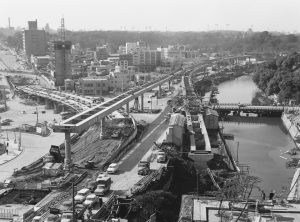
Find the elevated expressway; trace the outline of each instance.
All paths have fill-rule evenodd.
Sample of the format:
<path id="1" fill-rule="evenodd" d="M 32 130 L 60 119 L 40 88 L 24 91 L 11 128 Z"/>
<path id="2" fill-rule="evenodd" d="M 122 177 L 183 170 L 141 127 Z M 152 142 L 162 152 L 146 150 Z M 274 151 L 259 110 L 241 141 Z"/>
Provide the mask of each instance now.
<path id="1" fill-rule="evenodd" d="M 93 125 L 98 122 L 102 123 L 102 122 L 106 116 L 126 105 L 126 111 L 129 112 L 129 102 L 141 96 L 141 107 L 143 110 L 143 103 L 144 93 L 148 92 L 154 88 L 159 87 L 159 92 L 160 94 L 162 84 L 169 82 L 173 79 L 181 75 L 184 71 L 177 71 L 177 72 L 167 76 L 163 77 L 151 82 L 138 87 L 136 87 L 108 101 L 104 102 L 86 110 L 85 110 L 78 114 L 55 125 L 53 130 L 56 132 L 61 132 L 65 133 L 65 169 L 69 169 L 72 165 L 71 154 L 71 150 L 70 137 L 71 133 L 79 133 Z"/>
<path id="2" fill-rule="evenodd" d="M 61 104 L 63 105 L 71 108 L 78 112 L 81 112 L 88 109 L 93 106 L 98 105 L 92 102 L 92 100 L 75 95 L 70 93 L 66 93 L 58 91 L 50 90 L 36 86 L 20 86 L 16 87 L 16 89 L 24 93 L 37 97 L 38 101 L 41 97 L 42 98 L 46 100 L 46 105 L 49 105 L 50 101 L 51 101 L 55 102 L 53 106 L 57 106 L 57 104 Z"/>

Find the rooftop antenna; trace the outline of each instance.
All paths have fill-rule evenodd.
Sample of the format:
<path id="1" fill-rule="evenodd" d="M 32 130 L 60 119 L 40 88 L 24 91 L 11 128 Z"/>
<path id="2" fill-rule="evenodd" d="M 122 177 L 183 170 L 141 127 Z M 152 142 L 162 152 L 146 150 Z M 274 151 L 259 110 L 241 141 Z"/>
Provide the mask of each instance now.
<path id="1" fill-rule="evenodd" d="M 65 27 L 64 18 L 61 18 L 61 34 L 60 32 L 61 41 L 65 41 Z"/>

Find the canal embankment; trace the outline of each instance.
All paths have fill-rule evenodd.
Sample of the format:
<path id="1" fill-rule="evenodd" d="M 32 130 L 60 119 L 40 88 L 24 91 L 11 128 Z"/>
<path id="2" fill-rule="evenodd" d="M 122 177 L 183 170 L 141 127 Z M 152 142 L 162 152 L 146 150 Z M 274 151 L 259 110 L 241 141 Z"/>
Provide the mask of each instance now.
<path id="1" fill-rule="evenodd" d="M 291 137 L 295 143 L 296 146 L 299 150 L 300 148 L 300 141 L 297 141 L 296 138 L 300 135 L 300 131 L 298 126 L 296 125 L 300 123 L 300 116 L 293 113 L 287 114 L 289 113 L 283 112 L 281 119 L 282 119 L 283 124 L 289 133 Z"/>

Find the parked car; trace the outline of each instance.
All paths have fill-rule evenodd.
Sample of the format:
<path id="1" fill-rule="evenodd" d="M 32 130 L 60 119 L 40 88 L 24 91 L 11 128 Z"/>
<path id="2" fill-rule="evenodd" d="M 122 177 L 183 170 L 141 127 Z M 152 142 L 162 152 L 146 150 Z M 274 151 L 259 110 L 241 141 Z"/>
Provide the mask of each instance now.
<path id="1" fill-rule="evenodd" d="M 116 173 L 118 168 L 118 164 L 116 163 L 111 163 L 107 169 L 107 171 L 106 172 L 110 174 L 112 174 Z"/>
<path id="2" fill-rule="evenodd" d="M 86 197 L 87 196 L 92 192 L 87 188 L 83 188 L 85 189 L 81 189 L 74 198 L 75 199 L 75 203 L 83 203 L 85 201 Z"/>
<path id="3" fill-rule="evenodd" d="M 105 172 L 100 172 L 102 173 L 98 173 L 100 174 L 98 175 L 96 180 L 97 182 L 103 178 L 103 177 L 107 177 L 107 173 Z"/>
<path id="4" fill-rule="evenodd" d="M 91 181 L 92 182 L 89 182 L 87 187 L 91 192 L 95 192 L 94 191 L 97 187 L 97 182 L 93 181 Z"/>
<path id="5" fill-rule="evenodd" d="M 65 212 L 62 214 L 61 221 L 62 222 L 72 222 L 73 220 L 73 213 L 71 212 Z"/>
<path id="6" fill-rule="evenodd" d="M 42 220 L 41 216 L 35 216 L 32 220 L 32 222 L 42 222 Z"/>
<path id="7" fill-rule="evenodd" d="M 50 214 L 45 221 L 46 222 L 59 222 L 60 220 L 59 216 L 58 215 Z"/>
<path id="8" fill-rule="evenodd" d="M 138 175 L 144 175 L 142 176 L 147 175 L 149 174 L 151 170 L 150 169 L 150 162 L 148 161 L 140 161 L 138 164 Z"/>
<path id="9" fill-rule="evenodd" d="M 92 194 L 88 195 L 83 203 L 83 205 L 88 207 L 93 206 L 99 202 L 99 196 L 98 198 L 95 194 Z"/>
<path id="10" fill-rule="evenodd" d="M 161 151 L 159 151 L 157 155 L 157 161 L 158 163 L 162 163 L 166 162 L 166 156 L 165 152 Z"/>

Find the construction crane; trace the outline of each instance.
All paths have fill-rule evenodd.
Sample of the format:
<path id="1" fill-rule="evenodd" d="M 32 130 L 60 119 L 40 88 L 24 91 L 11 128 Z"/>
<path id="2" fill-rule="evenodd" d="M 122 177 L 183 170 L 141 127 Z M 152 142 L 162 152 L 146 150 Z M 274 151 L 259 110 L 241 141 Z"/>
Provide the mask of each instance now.
<path id="1" fill-rule="evenodd" d="M 61 41 L 64 42 L 65 40 L 65 25 L 64 18 L 61 18 L 61 22 L 60 35 Z"/>

